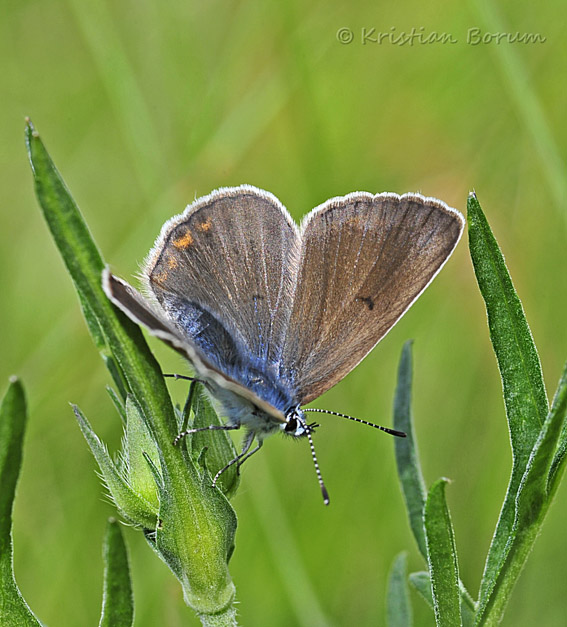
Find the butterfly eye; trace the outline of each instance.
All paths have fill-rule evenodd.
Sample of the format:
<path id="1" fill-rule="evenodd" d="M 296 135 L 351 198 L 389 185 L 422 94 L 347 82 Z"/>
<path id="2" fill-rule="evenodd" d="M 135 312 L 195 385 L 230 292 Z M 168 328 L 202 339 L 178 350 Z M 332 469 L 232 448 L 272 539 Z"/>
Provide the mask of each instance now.
<path id="1" fill-rule="evenodd" d="M 292 416 L 287 421 L 284 431 L 289 433 L 290 432 L 295 432 L 297 428 L 297 420 L 296 418 Z"/>

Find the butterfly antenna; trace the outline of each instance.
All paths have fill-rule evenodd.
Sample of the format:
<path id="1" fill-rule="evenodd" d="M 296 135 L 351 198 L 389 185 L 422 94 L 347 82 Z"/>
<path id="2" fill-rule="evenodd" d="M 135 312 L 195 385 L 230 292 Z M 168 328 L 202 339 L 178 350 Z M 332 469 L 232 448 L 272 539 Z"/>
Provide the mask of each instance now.
<path id="1" fill-rule="evenodd" d="M 387 427 L 381 426 L 371 422 L 365 420 L 341 413 L 333 411 L 315 408 L 302 408 L 302 411 L 307 412 L 327 413 L 336 416 L 345 418 L 380 430 L 394 436 L 401 437 L 407 437 L 407 434 L 404 432 L 392 429 Z"/>
<path id="2" fill-rule="evenodd" d="M 311 433 L 312 429 L 309 428 L 303 423 L 306 428 L 306 433 L 309 443 L 312 457 L 315 468 L 316 473 L 325 505 L 329 505 L 330 501 L 328 492 L 324 483 L 318 462 L 312 438 Z"/>

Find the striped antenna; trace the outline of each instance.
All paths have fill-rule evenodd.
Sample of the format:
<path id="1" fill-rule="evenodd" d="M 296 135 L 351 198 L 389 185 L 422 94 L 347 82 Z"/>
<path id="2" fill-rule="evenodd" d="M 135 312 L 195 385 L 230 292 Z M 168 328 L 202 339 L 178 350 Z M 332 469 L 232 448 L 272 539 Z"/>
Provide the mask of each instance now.
<path id="1" fill-rule="evenodd" d="M 313 425 L 308 425 L 302 420 L 298 416 L 298 419 L 304 427 L 306 431 L 305 432 L 309 442 L 312 457 L 315 468 L 316 473 L 325 505 L 329 505 L 330 501 L 329 495 L 323 480 L 316 454 L 312 438 L 311 433 L 314 427 Z"/>
<path id="2" fill-rule="evenodd" d="M 407 434 L 404 432 L 396 430 L 386 427 L 375 424 L 365 420 L 341 413 L 333 411 L 315 408 L 302 408 L 302 412 L 310 412 L 325 413 L 344 418 L 375 428 L 394 436 L 401 437 L 407 437 Z"/>

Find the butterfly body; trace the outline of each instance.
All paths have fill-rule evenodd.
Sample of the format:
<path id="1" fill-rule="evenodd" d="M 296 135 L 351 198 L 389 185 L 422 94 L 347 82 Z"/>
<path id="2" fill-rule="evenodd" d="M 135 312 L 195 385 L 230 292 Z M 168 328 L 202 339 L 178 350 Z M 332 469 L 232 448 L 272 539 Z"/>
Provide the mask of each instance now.
<path id="1" fill-rule="evenodd" d="M 220 413 L 225 416 L 229 423 L 234 426 L 242 426 L 254 433 L 256 439 L 263 439 L 273 433 L 282 432 L 297 437 L 306 436 L 307 430 L 304 414 L 300 408 L 286 403 L 281 403 L 282 394 L 273 395 L 274 388 L 269 385 L 266 380 L 254 381 L 245 377 L 241 382 L 245 385 L 259 397 L 270 402 L 268 399 L 273 398 L 273 407 L 280 412 L 268 412 L 256 406 L 253 401 L 244 398 L 239 394 L 205 380 L 205 384 L 213 400 L 217 402 L 221 408 Z"/>

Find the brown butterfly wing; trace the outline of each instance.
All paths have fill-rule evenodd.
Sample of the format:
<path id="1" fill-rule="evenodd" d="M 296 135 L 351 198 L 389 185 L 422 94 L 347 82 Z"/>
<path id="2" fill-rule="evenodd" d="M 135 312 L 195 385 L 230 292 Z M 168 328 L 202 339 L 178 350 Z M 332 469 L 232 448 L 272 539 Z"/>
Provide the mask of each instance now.
<path id="1" fill-rule="evenodd" d="M 221 189 L 197 201 L 182 214 L 166 223 L 149 257 L 144 273 L 148 288 L 154 295 L 168 318 L 207 353 L 223 371 L 229 371 L 233 361 L 243 354 L 261 364 L 273 363 L 287 328 L 298 267 L 299 249 L 299 230 L 281 203 L 270 194 L 250 186 Z"/>
<path id="2" fill-rule="evenodd" d="M 293 307 L 282 355 L 281 375 L 294 383 L 298 401 L 304 404 L 318 397 L 348 374 L 387 333 L 431 281 L 451 254 L 463 230 L 463 216 L 440 201 L 411 194 L 403 195 L 354 193 L 344 197 L 331 200 L 311 212 L 302 225 L 302 245 L 300 267 Z"/>

